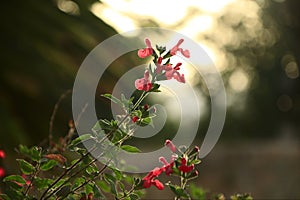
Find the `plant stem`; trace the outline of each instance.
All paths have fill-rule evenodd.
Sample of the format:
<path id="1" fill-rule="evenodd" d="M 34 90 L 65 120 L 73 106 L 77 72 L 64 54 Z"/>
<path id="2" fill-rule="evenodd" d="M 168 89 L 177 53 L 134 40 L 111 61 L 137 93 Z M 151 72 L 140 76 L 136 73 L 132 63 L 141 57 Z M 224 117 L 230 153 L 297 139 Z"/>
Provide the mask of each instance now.
<path id="1" fill-rule="evenodd" d="M 40 162 L 38 162 L 36 166 L 35 171 L 30 180 L 30 183 L 26 189 L 25 194 L 23 195 L 27 196 L 28 193 L 30 188 L 32 187 L 34 179 L 37 175 L 39 172 Z"/>
<path id="2" fill-rule="evenodd" d="M 63 195 L 62 199 L 66 198 L 69 194 L 73 193 L 81 188 L 93 180 L 94 180 L 100 175 L 101 175 L 108 166 L 108 165 L 111 160 L 109 160 L 97 174 L 93 179 L 90 179 L 86 181 L 73 190 L 69 192 L 64 196 Z"/>
<path id="3" fill-rule="evenodd" d="M 46 195 L 51 188 L 57 183 L 66 175 L 73 169 L 87 156 L 93 151 L 98 148 L 94 147 L 90 150 L 90 151 L 85 154 L 78 160 L 66 170 L 44 191 L 40 199 L 41 200 L 44 198 L 44 199 L 48 199 L 49 197 L 57 192 L 59 188 L 60 188 L 68 181 L 64 181 L 64 183 L 59 187 L 46 196 Z M 149 93 L 143 91 L 142 95 L 140 96 L 138 100 L 134 105 L 132 111 L 134 111 Z M 89 165 L 94 163 L 99 158 L 97 157 L 92 161 L 85 167 L 74 174 L 67 179 L 68 180 L 80 173 L 82 170 L 86 169 Z M 125 123 L 124 122 L 131 113 L 128 113 L 118 124 L 118 128 L 121 124 Z M 118 129 L 114 130 L 113 129 L 110 133 L 106 134 L 109 135 L 115 132 Z M 103 139 L 99 142 L 103 142 L 104 137 Z M 101 155 L 102 157 L 102 154 Z"/>

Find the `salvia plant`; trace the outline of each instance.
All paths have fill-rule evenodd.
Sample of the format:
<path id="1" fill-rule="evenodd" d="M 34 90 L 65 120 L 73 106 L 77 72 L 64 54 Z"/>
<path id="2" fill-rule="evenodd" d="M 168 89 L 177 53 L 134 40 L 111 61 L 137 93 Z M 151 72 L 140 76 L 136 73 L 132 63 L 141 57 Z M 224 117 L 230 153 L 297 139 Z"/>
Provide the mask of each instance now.
<path id="1" fill-rule="evenodd" d="M 130 140 L 138 127 L 151 124 L 152 120 L 156 115 L 156 107 L 143 103 L 144 99 L 151 93 L 160 92 L 158 81 L 174 79 L 181 84 L 185 83 L 185 76 L 179 72 L 182 63 L 172 64 L 170 58 L 178 53 L 189 59 L 190 55 L 189 50 L 180 47 L 184 40 L 180 39 L 176 45 L 169 50 L 161 46 L 153 47 L 149 39 L 145 39 L 146 48 L 137 51 L 140 58 L 153 57 L 145 71 L 144 76 L 136 80 L 135 84 L 137 96 L 127 98 L 123 95 L 119 98 L 115 97 L 110 94 L 104 94 L 103 96 L 119 106 L 124 111 L 113 120 L 101 119 L 95 124 L 90 133 L 74 137 L 76 135 L 75 122 L 70 121 L 68 134 L 55 143 L 50 136 L 49 147 L 43 148 L 38 146 L 28 147 L 20 144 L 18 151 L 23 157 L 17 160 L 20 168 L 20 174 L 6 176 L 3 180 L 5 187 L 4 193 L 0 195 L 0 199 L 7 200 L 32 200 L 36 199 L 45 200 L 67 199 L 72 200 L 78 199 L 83 200 L 101 199 L 132 200 L 141 199 L 147 188 L 155 187 L 159 190 L 169 189 L 174 195 L 174 200 L 185 199 L 204 199 L 208 198 L 205 190 L 189 182 L 198 177 L 197 165 L 201 163 L 199 159 L 199 147 L 188 148 L 183 146 L 178 147 L 173 144 L 171 140 L 162 141 L 169 149 L 172 154 L 170 158 L 161 157 L 157 158 L 161 164 L 142 177 L 124 172 L 115 168 L 109 164 L 120 161 L 114 160 L 114 154 L 107 142 L 111 142 L 114 146 L 130 153 L 136 153 L 141 152 L 136 146 L 126 145 L 125 141 Z M 229 198 L 233 200 L 252 200 L 251 196 L 247 194 L 242 195 L 238 194 Z M 179 178 L 174 184 L 174 178 L 163 183 L 159 177 L 163 174 Z M 221 200 L 226 198 L 220 194 L 211 198 Z M 90 154 L 100 149 L 99 156 L 95 157 Z M 5 153 L 1 150 L 0 158 L 4 158 Z M 106 157 L 105 161 L 99 162 L 100 157 Z M 87 141 L 89 148 L 82 144 Z"/>

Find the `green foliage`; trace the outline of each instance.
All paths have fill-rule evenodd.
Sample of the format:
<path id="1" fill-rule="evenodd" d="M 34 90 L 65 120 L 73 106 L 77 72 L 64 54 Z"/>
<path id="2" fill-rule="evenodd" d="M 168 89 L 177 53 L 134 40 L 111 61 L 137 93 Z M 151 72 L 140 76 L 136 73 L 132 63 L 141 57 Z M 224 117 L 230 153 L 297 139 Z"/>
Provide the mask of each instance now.
<path id="1" fill-rule="evenodd" d="M 125 145 L 121 146 L 121 149 L 128 152 L 135 153 L 141 152 L 141 150 L 140 150 L 136 147 L 129 145 Z"/>
<path id="2" fill-rule="evenodd" d="M 57 161 L 53 160 L 49 160 L 47 161 L 41 165 L 40 169 L 43 171 L 47 171 L 51 169 L 55 166 L 57 165 Z"/>
<path id="3" fill-rule="evenodd" d="M 19 161 L 20 168 L 23 174 L 28 175 L 32 174 L 35 170 L 34 166 L 33 166 L 28 162 L 22 159 L 17 159 L 18 163 Z"/>

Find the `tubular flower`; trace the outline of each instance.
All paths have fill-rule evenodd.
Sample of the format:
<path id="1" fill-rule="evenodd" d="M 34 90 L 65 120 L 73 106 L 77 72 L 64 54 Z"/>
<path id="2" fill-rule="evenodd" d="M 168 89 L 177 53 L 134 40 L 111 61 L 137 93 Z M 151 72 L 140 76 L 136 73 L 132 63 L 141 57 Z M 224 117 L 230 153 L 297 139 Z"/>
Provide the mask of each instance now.
<path id="1" fill-rule="evenodd" d="M 176 148 L 174 144 L 173 144 L 171 140 L 166 140 L 165 142 L 165 146 L 167 146 L 174 154 L 176 152 Z"/>
<path id="2" fill-rule="evenodd" d="M 147 92 L 148 91 L 152 88 L 152 84 L 149 79 L 149 71 L 146 71 L 143 78 L 139 79 L 138 78 L 135 82 L 135 85 L 136 89 L 141 90 L 143 90 Z"/>
<path id="3" fill-rule="evenodd" d="M 159 190 L 163 190 L 164 189 L 164 185 L 157 179 L 154 179 L 158 176 L 163 172 L 163 169 L 161 168 L 155 167 L 157 168 L 155 168 L 151 171 L 142 179 L 143 181 L 143 186 L 144 188 L 148 188 L 152 185 L 153 185 L 159 189 Z"/>
<path id="4" fill-rule="evenodd" d="M 179 82 L 184 83 L 185 83 L 185 79 L 184 74 L 180 74 L 177 70 L 180 70 L 180 65 L 181 67 L 182 63 L 178 63 L 174 68 L 169 64 L 164 67 L 165 73 L 165 77 L 166 75 L 167 80 L 169 80 L 173 78 Z"/>
<path id="5" fill-rule="evenodd" d="M 176 54 L 179 50 L 183 56 L 187 58 L 191 57 L 190 56 L 190 54 L 189 50 L 184 50 L 181 48 L 180 47 L 181 44 L 183 43 L 184 39 L 180 39 L 176 45 L 171 49 L 170 54 L 172 55 L 176 55 Z"/>
<path id="6" fill-rule="evenodd" d="M 143 49 L 141 49 L 138 51 L 138 55 L 140 58 L 144 58 L 152 55 L 153 51 L 153 48 L 152 48 L 150 40 L 147 38 L 145 39 L 145 43 L 147 47 Z"/>
<path id="7" fill-rule="evenodd" d="M 181 166 L 178 167 L 179 170 L 185 173 L 191 172 L 194 168 L 194 164 L 187 166 L 187 164 L 186 166 L 187 162 L 186 158 L 182 158 L 181 161 Z"/>
<path id="8" fill-rule="evenodd" d="M 173 156 L 170 163 L 166 162 L 168 161 L 163 157 L 161 157 L 159 158 L 160 162 L 161 162 L 165 165 L 162 167 L 163 171 L 165 171 L 166 175 L 170 176 L 169 175 L 174 171 L 172 169 L 174 165 L 174 158 Z"/>

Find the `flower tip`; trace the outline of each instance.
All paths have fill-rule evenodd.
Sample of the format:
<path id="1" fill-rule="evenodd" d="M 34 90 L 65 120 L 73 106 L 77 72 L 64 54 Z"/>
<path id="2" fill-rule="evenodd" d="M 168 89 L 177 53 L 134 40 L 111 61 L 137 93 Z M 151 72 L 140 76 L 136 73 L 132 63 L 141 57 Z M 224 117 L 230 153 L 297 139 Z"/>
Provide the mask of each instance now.
<path id="1" fill-rule="evenodd" d="M 152 48 L 151 43 L 151 41 L 147 38 L 145 38 L 145 43 L 148 48 Z"/>
<path id="2" fill-rule="evenodd" d="M 165 146 L 167 146 L 174 154 L 176 152 L 176 148 L 174 144 L 173 144 L 171 140 L 167 139 L 165 142 Z"/>

